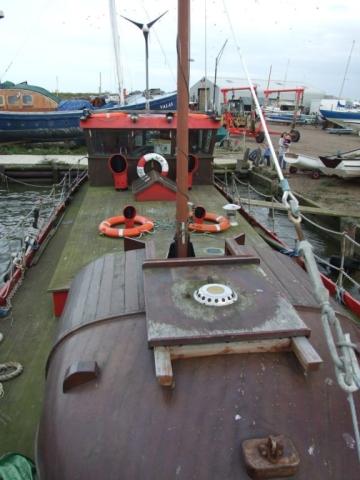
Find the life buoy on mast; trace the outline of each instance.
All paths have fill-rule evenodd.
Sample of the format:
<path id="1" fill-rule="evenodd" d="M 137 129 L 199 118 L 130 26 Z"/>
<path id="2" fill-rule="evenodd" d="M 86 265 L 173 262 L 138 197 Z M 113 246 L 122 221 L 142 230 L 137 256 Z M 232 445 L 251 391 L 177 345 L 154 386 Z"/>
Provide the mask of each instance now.
<path id="1" fill-rule="evenodd" d="M 145 166 L 147 162 L 151 161 L 155 161 L 159 163 L 161 167 L 161 174 L 162 176 L 166 176 L 168 175 L 169 167 L 167 160 L 162 156 L 160 154 L 154 153 L 148 153 L 141 157 L 137 165 L 137 173 L 140 178 L 144 176 L 145 176 Z"/>

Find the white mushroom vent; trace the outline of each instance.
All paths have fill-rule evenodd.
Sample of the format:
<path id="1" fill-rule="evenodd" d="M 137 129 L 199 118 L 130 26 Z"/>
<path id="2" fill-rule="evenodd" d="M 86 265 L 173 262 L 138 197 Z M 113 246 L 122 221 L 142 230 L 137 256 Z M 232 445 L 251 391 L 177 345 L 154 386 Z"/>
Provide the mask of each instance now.
<path id="1" fill-rule="evenodd" d="M 202 286 L 194 292 L 193 296 L 196 301 L 202 304 L 210 306 L 215 306 L 220 307 L 232 304 L 237 301 L 237 294 L 229 287 L 225 285 L 219 284 L 207 284 Z"/>

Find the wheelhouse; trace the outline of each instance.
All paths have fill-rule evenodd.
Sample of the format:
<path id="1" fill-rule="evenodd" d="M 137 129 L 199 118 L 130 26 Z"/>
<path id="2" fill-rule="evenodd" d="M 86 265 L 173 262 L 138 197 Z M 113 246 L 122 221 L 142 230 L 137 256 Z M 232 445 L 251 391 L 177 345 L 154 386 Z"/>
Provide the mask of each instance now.
<path id="1" fill-rule="evenodd" d="M 89 177 L 92 185 L 101 186 L 114 184 L 111 173 L 108 167 L 108 160 L 112 155 L 120 153 L 126 158 L 128 165 L 128 174 L 130 182 L 137 178 L 137 166 L 140 159 L 146 154 L 155 153 L 163 156 L 169 164 L 169 179 L 176 180 L 176 141 L 177 113 L 168 111 L 163 113 L 125 112 L 97 113 L 84 116 L 80 124 L 84 131 L 89 154 Z M 217 118 L 205 114 L 189 113 L 189 154 L 198 158 L 199 166 L 194 176 L 193 184 L 212 184 L 212 164 L 216 133 L 220 123 Z M 160 168 L 156 163 L 145 166 L 148 170 Z"/>

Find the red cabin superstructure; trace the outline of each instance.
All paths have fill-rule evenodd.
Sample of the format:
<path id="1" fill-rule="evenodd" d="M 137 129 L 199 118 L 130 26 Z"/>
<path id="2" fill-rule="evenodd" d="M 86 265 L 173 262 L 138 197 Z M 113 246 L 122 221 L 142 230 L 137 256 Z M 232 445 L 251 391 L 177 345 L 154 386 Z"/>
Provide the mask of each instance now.
<path id="1" fill-rule="evenodd" d="M 138 178 L 137 167 L 140 159 L 146 154 L 153 153 L 163 156 L 169 165 L 168 179 L 176 181 L 176 139 L 177 117 L 176 112 L 166 112 L 161 113 L 147 112 L 108 112 L 91 114 L 80 122 L 85 134 L 89 155 L 89 177 L 91 185 L 96 186 L 114 185 L 112 173 L 108 166 L 109 158 L 116 154 L 121 154 L 127 161 L 127 179 L 129 186 Z M 198 113 L 190 113 L 188 121 L 189 127 L 189 155 L 196 156 L 198 163 L 191 176 L 192 184 L 212 184 L 212 163 L 216 132 L 221 123 L 214 116 Z M 160 169 L 156 162 L 148 162 L 145 170 L 145 174 L 154 169 Z"/>

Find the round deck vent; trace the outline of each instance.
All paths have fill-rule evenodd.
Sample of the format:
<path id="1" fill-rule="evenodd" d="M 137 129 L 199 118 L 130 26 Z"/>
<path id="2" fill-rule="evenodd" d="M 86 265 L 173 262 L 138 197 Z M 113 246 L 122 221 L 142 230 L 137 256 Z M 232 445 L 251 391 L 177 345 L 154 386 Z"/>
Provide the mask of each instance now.
<path id="1" fill-rule="evenodd" d="M 209 247 L 204 250 L 206 254 L 211 255 L 224 255 L 224 249 L 216 247 Z"/>
<path id="2" fill-rule="evenodd" d="M 202 286 L 194 292 L 193 296 L 196 301 L 202 304 L 210 306 L 215 306 L 220 307 L 232 304 L 237 301 L 237 294 L 229 287 L 225 285 L 219 284 L 207 284 Z"/>

